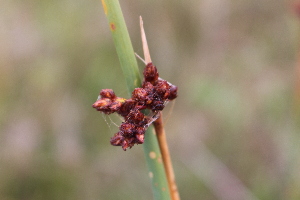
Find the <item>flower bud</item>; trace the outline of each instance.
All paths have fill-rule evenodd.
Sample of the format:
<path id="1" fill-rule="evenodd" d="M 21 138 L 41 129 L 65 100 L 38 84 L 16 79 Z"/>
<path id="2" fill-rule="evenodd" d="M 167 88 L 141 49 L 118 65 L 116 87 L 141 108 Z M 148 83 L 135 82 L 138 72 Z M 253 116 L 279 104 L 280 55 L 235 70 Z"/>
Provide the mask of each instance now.
<path id="1" fill-rule="evenodd" d="M 163 80 L 160 80 L 156 82 L 158 83 L 154 86 L 156 92 L 161 98 L 161 99 L 165 100 L 170 94 L 170 90 L 169 92 L 170 87 L 167 81 Z"/>
<path id="2" fill-rule="evenodd" d="M 110 114 L 111 112 L 109 108 L 109 107 L 111 104 L 112 103 L 110 99 L 106 98 L 100 98 L 102 99 L 98 99 L 92 106 L 94 108 L 98 110 L 99 111 L 103 112 L 107 114 Z"/>
<path id="3" fill-rule="evenodd" d="M 174 85 L 171 85 L 170 90 L 170 94 L 168 98 L 170 100 L 172 100 L 176 98 L 177 97 L 177 93 L 178 87 Z"/>
<path id="4" fill-rule="evenodd" d="M 100 93 L 101 97 L 104 98 L 115 99 L 116 97 L 116 96 L 112 89 L 102 89 Z"/>
<path id="5" fill-rule="evenodd" d="M 126 149 L 131 148 L 133 145 L 134 147 L 135 142 L 135 138 L 133 137 L 129 138 L 127 138 L 123 141 L 122 146 L 123 150 L 126 151 Z"/>
<path id="6" fill-rule="evenodd" d="M 136 134 L 142 135 L 143 133 L 144 135 L 146 130 L 143 126 L 140 126 L 136 127 Z"/>
<path id="7" fill-rule="evenodd" d="M 137 101 L 145 101 L 147 99 L 147 95 L 148 95 L 146 90 L 142 88 L 135 88 L 133 92 L 132 93 L 132 98 Z"/>
<path id="8" fill-rule="evenodd" d="M 148 93 L 153 91 L 154 87 L 150 82 L 144 81 L 142 86 Z"/>
<path id="9" fill-rule="evenodd" d="M 145 68 L 143 73 L 144 75 L 144 77 L 145 81 L 153 83 L 154 82 L 158 79 L 159 75 L 157 71 L 157 69 L 152 63 L 148 63 Z"/>
<path id="10" fill-rule="evenodd" d="M 112 112 L 114 112 L 119 111 L 122 105 L 125 101 L 125 99 L 117 97 L 111 104 L 109 108 Z"/>
<path id="11" fill-rule="evenodd" d="M 117 113 L 124 117 L 126 117 L 135 106 L 136 105 L 136 101 L 135 101 L 131 99 L 127 99 L 122 105 L 120 109 L 121 110 L 116 111 L 119 112 Z"/>
<path id="12" fill-rule="evenodd" d="M 144 139 L 145 135 L 143 134 L 137 134 L 135 135 L 137 143 L 139 144 L 143 144 L 144 143 Z"/>
<path id="13" fill-rule="evenodd" d="M 145 116 L 143 113 L 138 110 L 133 110 L 135 111 L 131 111 L 126 117 L 126 120 L 129 122 L 131 122 L 137 125 L 141 123 L 141 121 L 142 123 Z"/>
<path id="14" fill-rule="evenodd" d="M 111 145 L 116 146 L 121 146 L 124 140 L 124 138 L 119 131 L 118 133 L 117 133 L 112 137 L 110 141 Z"/>
<path id="15" fill-rule="evenodd" d="M 151 109 L 153 111 L 159 111 L 164 109 L 164 102 L 159 100 L 155 100 L 157 101 L 153 101 L 151 105 L 152 106 Z"/>
<path id="16" fill-rule="evenodd" d="M 135 126 L 133 124 L 129 123 L 122 123 L 119 129 L 121 133 L 124 137 L 129 137 L 133 136 L 133 135 L 135 131 Z"/>

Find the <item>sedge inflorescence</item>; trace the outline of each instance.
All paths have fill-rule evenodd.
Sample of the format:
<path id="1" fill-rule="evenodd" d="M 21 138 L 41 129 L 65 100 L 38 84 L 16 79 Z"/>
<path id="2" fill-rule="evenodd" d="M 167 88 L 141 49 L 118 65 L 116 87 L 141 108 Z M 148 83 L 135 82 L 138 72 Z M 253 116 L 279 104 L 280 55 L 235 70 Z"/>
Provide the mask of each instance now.
<path id="1" fill-rule="evenodd" d="M 98 111 L 108 114 L 117 113 L 123 117 L 124 121 L 119 127 L 119 131 L 111 138 L 110 143 L 115 146 L 122 146 L 123 150 L 130 148 L 136 144 L 140 144 L 144 143 L 145 132 L 149 125 L 159 117 L 159 112 L 163 110 L 167 102 L 177 98 L 177 86 L 173 85 L 166 81 L 160 78 L 156 67 L 151 62 L 146 65 L 143 73 L 144 77 L 144 80 L 141 88 L 135 88 L 130 99 L 126 99 L 116 96 L 112 89 L 102 89 L 99 98 L 92 106 Z M 141 112 L 143 109 L 150 109 L 153 115 L 150 117 Z"/>

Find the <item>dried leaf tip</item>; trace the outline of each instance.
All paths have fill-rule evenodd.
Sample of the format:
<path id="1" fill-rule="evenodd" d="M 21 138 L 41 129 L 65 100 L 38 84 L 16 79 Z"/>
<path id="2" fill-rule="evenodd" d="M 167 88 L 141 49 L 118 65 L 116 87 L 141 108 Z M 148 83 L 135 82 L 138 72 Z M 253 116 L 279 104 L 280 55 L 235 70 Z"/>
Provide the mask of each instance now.
<path id="1" fill-rule="evenodd" d="M 149 49 L 146 37 L 144 29 L 142 17 L 140 15 L 140 22 L 141 36 L 143 48 L 144 56 L 146 64 L 151 63 L 152 61 L 150 55 Z"/>

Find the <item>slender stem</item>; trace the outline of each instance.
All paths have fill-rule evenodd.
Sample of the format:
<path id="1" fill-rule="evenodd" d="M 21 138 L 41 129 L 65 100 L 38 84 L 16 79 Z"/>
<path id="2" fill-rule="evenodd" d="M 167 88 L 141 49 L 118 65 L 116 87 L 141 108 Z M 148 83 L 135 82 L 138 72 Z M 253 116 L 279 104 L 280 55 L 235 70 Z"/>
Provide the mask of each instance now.
<path id="1" fill-rule="evenodd" d="M 168 146 L 162 118 L 162 112 L 160 116 L 154 123 L 154 125 L 157 137 L 161 152 L 163 161 L 164 164 L 167 177 L 172 200 L 180 200 L 180 198 L 175 179 L 175 176 L 173 168 L 169 150 Z"/>
<path id="2" fill-rule="evenodd" d="M 120 5 L 118 0 L 101 0 L 103 5 L 104 11 L 107 17 L 117 52 L 120 62 L 127 84 L 128 91 L 130 95 L 133 90 L 141 85 L 141 81 L 136 60 L 130 39 Z M 145 135 L 145 141 L 143 145 L 144 152 L 149 172 L 149 176 L 151 180 L 154 199 L 159 200 L 170 200 L 170 194 L 168 185 L 159 147 L 156 136 L 153 133 L 153 128 L 149 127 Z"/>

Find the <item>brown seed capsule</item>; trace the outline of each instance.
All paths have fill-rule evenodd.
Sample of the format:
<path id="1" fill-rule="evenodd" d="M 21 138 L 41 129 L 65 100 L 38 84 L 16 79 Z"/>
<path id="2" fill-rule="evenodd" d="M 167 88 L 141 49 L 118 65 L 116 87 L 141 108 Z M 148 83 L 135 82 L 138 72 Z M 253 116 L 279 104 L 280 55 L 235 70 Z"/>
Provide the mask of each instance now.
<path id="1" fill-rule="evenodd" d="M 167 98 L 170 94 L 170 87 L 167 81 L 163 80 L 158 80 L 156 85 L 154 86 L 155 90 L 155 92 L 162 98 L 160 99 L 166 100 Z"/>
<path id="2" fill-rule="evenodd" d="M 98 99 L 92 106 L 93 108 L 97 109 L 97 110 L 105 113 L 106 114 L 110 114 L 111 112 L 109 108 L 109 107 L 111 104 L 112 103 L 110 99 L 106 98 L 100 98 L 102 99 Z"/>
<path id="3" fill-rule="evenodd" d="M 152 106 L 151 109 L 153 111 L 158 111 L 163 110 L 164 106 L 164 102 L 159 100 L 155 100 L 151 105 Z"/>
<path id="4" fill-rule="evenodd" d="M 125 152 L 127 149 L 127 148 L 131 147 L 130 146 L 129 142 L 126 140 L 125 139 L 122 143 L 122 148 Z"/>
<path id="5" fill-rule="evenodd" d="M 137 102 L 131 99 L 127 99 L 122 105 L 120 109 L 121 110 L 116 111 L 119 112 L 117 113 L 124 117 L 126 117 L 133 109 L 137 103 L 135 103 Z"/>
<path id="6" fill-rule="evenodd" d="M 151 104 L 153 100 L 154 88 L 154 86 L 149 82 L 144 81 L 142 88 L 143 86 L 143 88 L 147 93 L 146 99 L 145 99 L 144 103 L 147 105 Z"/>
<path id="7" fill-rule="evenodd" d="M 118 133 L 117 133 L 111 138 L 110 143 L 114 146 L 121 146 L 124 140 L 124 138 L 119 131 Z"/>
<path id="8" fill-rule="evenodd" d="M 148 93 L 152 91 L 153 91 L 154 87 L 150 82 L 144 81 L 142 86 Z"/>
<path id="9" fill-rule="evenodd" d="M 129 138 L 127 138 L 123 141 L 122 146 L 123 150 L 126 151 L 127 149 L 132 147 L 133 145 L 134 147 L 135 142 L 135 138 L 133 137 Z"/>
<path id="10" fill-rule="evenodd" d="M 142 121 L 143 123 L 143 120 L 145 116 L 141 111 L 137 110 L 134 110 L 132 111 L 127 115 L 125 119 L 126 119 L 126 121 L 130 122 L 136 125 L 139 125 Z"/>
<path id="11" fill-rule="evenodd" d="M 147 95 L 148 95 L 146 90 L 142 88 L 135 88 L 133 92 L 132 93 L 132 99 L 136 100 L 137 101 L 145 101 L 147 99 Z"/>
<path id="12" fill-rule="evenodd" d="M 100 98 L 102 99 L 98 99 L 92 106 L 95 108 L 107 107 L 111 104 L 111 100 L 107 98 Z"/>
<path id="13" fill-rule="evenodd" d="M 124 137 L 132 137 L 135 131 L 135 126 L 133 124 L 129 123 L 125 123 L 127 122 L 123 123 L 122 123 L 119 129 L 121 133 Z"/>
<path id="14" fill-rule="evenodd" d="M 168 98 L 170 100 L 172 100 L 176 98 L 177 97 L 177 93 L 178 87 L 174 85 L 171 85 L 170 90 L 170 94 Z"/>
<path id="15" fill-rule="evenodd" d="M 116 98 L 116 96 L 112 89 L 102 89 L 100 93 L 101 97 L 103 98 L 107 98 L 112 99 L 112 100 Z"/>
<path id="16" fill-rule="evenodd" d="M 114 102 L 110 105 L 109 109 L 113 112 L 115 112 L 119 110 L 122 105 L 122 103 L 118 102 Z"/>
<path id="17" fill-rule="evenodd" d="M 138 126 L 137 128 L 136 126 L 136 134 L 140 135 L 145 134 L 146 129 L 142 126 Z"/>
<path id="18" fill-rule="evenodd" d="M 117 97 L 111 104 L 109 107 L 109 109 L 113 112 L 119 111 L 122 105 L 125 101 L 126 99 L 121 98 Z"/>
<path id="19" fill-rule="evenodd" d="M 144 143 L 144 139 L 145 135 L 143 134 L 137 134 L 135 135 L 137 143 L 139 144 L 143 144 Z"/>
<path id="20" fill-rule="evenodd" d="M 158 79 L 159 75 L 157 71 L 157 69 L 151 62 L 147 64 L 144 70 L 144 73 L 143 71 L 145 81 L 153 83 Z"/>

